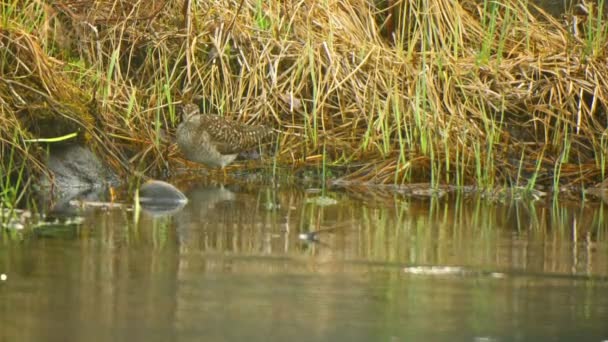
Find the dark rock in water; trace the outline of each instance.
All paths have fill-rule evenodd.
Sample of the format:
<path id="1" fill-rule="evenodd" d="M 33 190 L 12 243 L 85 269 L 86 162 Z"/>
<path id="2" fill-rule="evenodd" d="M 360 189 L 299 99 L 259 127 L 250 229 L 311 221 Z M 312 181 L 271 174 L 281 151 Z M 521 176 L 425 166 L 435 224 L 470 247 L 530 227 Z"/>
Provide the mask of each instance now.
<path id="1" fill-rule="evenodd" d="M 140 203 L 167 203 L 180 202 L 187 203 L 187 198 L 181 191 L 171 184 L 157 180 L 151 180 L 142 185 L 142 186 L 139 190 L 139 199 Z"/>
<path id="2" fill-rule="evenodd" d="M 52 211 L 64 215 L 71 215 L 77 210 L 68 203 L 75 199 L 93 201 L 107 201 L 109 187 L 120 185 L 119 179 L 113 171 L 107 167 L 86 147 L 75 144 L 66 145 L 52 146 L 49 153 L 46 165 L 52 177 L 43 176 L 36 185 L 38 196 L 43 203 L 53 203 Z"/>
<path id="3" fill-rule="evenodd" d="M 139 202 L 143 209 L 155 215 L 168 215 L 178 211 L 186 205 L 188 201 L 187 197 L 178 189 L 172 185 L 166 182 L 155 180 L 145 182 L 139 190 Z"/>
<path id="4" fill-rule="evenodd" d="M 53 175 L 53 179 L 43 178 L 40 183 L 41 188 L 52 187 L 59 192 L 74 192 L 74 189 L 79 189 L 75 192 L 79 192 L 84 189 L 103 188 L 111 185 L 115 185 L 119 184 L 118 177 L 95 156 L 88 148 L 77 145 L 67 145 L 51 149 L 47 163 L 47 166 Z"/>

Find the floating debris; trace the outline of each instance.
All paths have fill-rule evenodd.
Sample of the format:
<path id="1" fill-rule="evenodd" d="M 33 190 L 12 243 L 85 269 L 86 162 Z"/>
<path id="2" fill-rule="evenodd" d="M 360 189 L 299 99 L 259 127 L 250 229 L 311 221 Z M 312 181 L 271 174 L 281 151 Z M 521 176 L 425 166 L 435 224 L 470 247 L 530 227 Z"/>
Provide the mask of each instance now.
<path id="1" fill-rule="evenodd" d="M 280 209 L 281 207 L 280 203 L 276 203 L 269 201 L 268 201 L 264 203 L 264 208 L 269 211 L 276 210 Z"/>
<path id="2" fill-rule="evenodd" d="M 0 211 L 0 227 L 8 229 L 20 230 L 24 229 L 27 224 L 31 221 L 32 215 L 31 211 L 19 209 L 2 208 Z"/>
<path id="3" fill-rule="evenodd" d="M 475 270 L 468 269 L 464 267 L 454 266 L 415 266 L 413 267 L 406 267 L 403 269 L 406 273 L 418 275 L 448 276 L 488 276 L 496 278 L 502 278 L 506 276 L 504 273 L 496 272 L 491 272 Z"/>
<path id="4" fill-rule="evenodd" d="M 300 233 L 298 236 L 299 239 L 302 240 L 311 242 L 315 242 L 319 241 L 318 236 L 319 235 L 315 233 L 317 232 L 309 232 L 305 233 Z"/>
<path id="5" fill-rule="evenodd" d="M 113 209 L 121 209 L 129 207 L 126 204 L 122 203 L 109 202 L 97 201 L 73 200 L 70 200 L 69 204 L 74 207 L 85 208 L 90 207 L 94 208 Z"/>
<path id="6" fill-rule="evenodd" d="M 0 211 L 0 227 L 3 228 L 15 230 L 24 230 L 26 227 L 34 229 L 43 229 L 61 226 L 66 226 L 79 225 L 83 223 L 85 219 L 81 216 L 55 217 L 42 214 L 32 214 L 32 212 L 28 210 L 14 209 L 6 209 L 6 208 Z"/>
<path id="7" fill-rule="evenodd" d="M 349 221 L 337 224 L 330 227 L 321 228 L 316 230 L 298 234 L 298 239 L 303 240 L 310 242 L 319 242 L 319 234 L 334 233 L 340 229 L 344 229 L 351 226 L 353 223 L 352 221 Z"/>
<path id="8" fill-rule="evenodd" d="M 463 275 L 467 273 L 467 270 L 461 267 L 441 266 L 418 266 L 416 267 L 405 267 L 404 270 L 407 273 L 413 274 L 432 275 Z"/>
<path id="9" fill-rule="evenodd" d="M 41 220 L 37 222 L 33 225 L 33 228 L 48 228 L 61 227 L 79 225 L 83 224 L 86 219 L 82 216 L 73 216 L 69 217 L 59 219 L 59 218 L 52 220 Z"/>
<path id="10" fill-rule="evenodd" d="M 325 206 L 334 205 L 338 203 L 339 202 L 335 199 L 330 197 L 324 196 L 319 196 L 317 197 L 307 198 L 305 203 L 312 203 L 321 206 Z"/>

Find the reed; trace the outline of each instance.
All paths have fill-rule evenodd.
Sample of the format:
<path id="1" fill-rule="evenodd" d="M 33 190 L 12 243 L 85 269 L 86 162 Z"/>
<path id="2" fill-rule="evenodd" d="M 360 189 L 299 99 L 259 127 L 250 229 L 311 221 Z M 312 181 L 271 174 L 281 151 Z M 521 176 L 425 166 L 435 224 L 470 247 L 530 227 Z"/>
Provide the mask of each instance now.
<path id="1" fill-rule="evenodd" d="M 16 148 L 11 147 L 5 156 L 5 148 L 2 148 L 0 155 L 1 159 L 7 161 L 0 166 L 0 174 L 7 175 L 2 179 L 2 183 L 0 186 L 0 210 L 4 210 L 6 206 L 10 210 L 15 209 L 15 206 L 23 196 L 23 187 L 25 180 L 24 174 L 26 164 L 23 160 L 19 160 L 16 152 Z M 13 141 L 18 139 L 18 133 L 16 130 Z M 9 146 L 3 144 L 3 146 Z"/>
<path id="2" fill-rule="evenodd" d="M 306 1 L 281 3 L 252 0 L 181 2 L 82 1 L 77 3 L 59 2 L 44 6 L 34 0 L 1 2 L 0 94 L 3 119 L 0 135 L 26 162 L 24 172 L 39 166 L 36 157 L 23 153 L 24 141 L 11 138 L 16 126 L 26 139 L 62 135 L 79 130 L 79 142 L 88 144 L 116 170 L 128 175 L 134 169 L 150 175 L 183 163 L 171 140 L 179 120 L 175 107 L 194 100 L 206 110 L 249 123 L 263 123 L 282 132 L 275 157 L 264 161 L 288 168 L 316 166 L 322 157 L 324 166 L 341 167 L 361 165 L 339 179 L 345 182 L 399 184 L 428 181 L 430 187 L 449 184 L 494 188 L 497 184 L 548 185 L 555 189 L 564 184 L 583 186 L 601 181 L 605 177 L 607 146 L 605 135 L 608 81 L 607 45 L 608 29 L 600 0 L 598 6 L 565 15 L 573 21 L 565 23 L 536 8 L 532 14 L 526 0 L 455 2 L 447 0 L 395 0 L 389 9 L 361 0 Z M 49 132 L 44 122 L 54 124 L 58 131 Z"/>

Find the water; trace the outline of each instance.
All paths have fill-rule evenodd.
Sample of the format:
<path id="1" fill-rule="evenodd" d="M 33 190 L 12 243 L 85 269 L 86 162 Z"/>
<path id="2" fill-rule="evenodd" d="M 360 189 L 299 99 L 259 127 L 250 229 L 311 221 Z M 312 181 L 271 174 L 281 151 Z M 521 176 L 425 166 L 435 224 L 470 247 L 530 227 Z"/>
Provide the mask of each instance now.
<path id="1" fill-rule="evenodd" d="M 457 199 L 399 198 L 383 192 L 329 194 L 338 203 L 320 207 L 313 199 L 319 195 L 292 189 L 274 191 L 247 186 L 227 188 L 200 185 L 186 192 L 191 202 L 172 216 L 153 215 L 121 209 L 90 209 L 81 211 L 82 223 L 1 234 L 0 247 L 0 272 L 8 277 L 0 283 L 0 341 L 59 341 L 76 340 L 192 341 L 560 341 L 608 341 L 608 230 L 602 222 L 607 206 L 600 203 L 551 205 L 544 202 L 492 203 L 474 198 Z M 300 239 L 312 231 L 321 231 L 314 242 Z"/>

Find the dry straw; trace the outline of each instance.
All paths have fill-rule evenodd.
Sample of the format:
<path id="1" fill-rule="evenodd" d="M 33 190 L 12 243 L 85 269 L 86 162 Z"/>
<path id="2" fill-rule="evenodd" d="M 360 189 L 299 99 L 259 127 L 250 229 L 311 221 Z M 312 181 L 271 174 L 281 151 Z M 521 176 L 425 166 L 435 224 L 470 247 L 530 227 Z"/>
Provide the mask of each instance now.
<path id="1" fill-rule="evenodd" d="M 262 123 L 281 131 L 276 163 L 289 169 L 319 164 L 325 159 L 328 167 L 343 172 L 341 183 L 419 183 L 483 186 L 547 184 L 555 186 L 596 183 L 605 176 L 607 83 L 606 34 L 608 30 L 598 7 L 579 7 L 559 20 L 520 0 L 476 3 L 445 0 L 389 1 L 382 5 L 360 0 L 298 1 L 117 1 L 42 2 L 36 1 L 3 2 L 0 35 L 1 71 L 0 94 L 3 164 L 10 148 L 14 148 L 31 171 L 39 167 L 36 153 L 25 153 L 26 139 L 80 132 L 81 138 L 120 171 L 153 174 L 168 164 L 174 167 L 184 162 L 171 140 L 178 122 L 175 107 L 192 100 L 203 108 L 247 123 Z"/>

